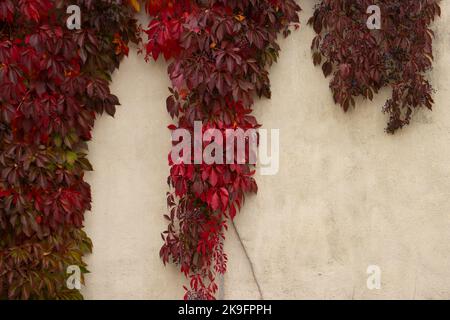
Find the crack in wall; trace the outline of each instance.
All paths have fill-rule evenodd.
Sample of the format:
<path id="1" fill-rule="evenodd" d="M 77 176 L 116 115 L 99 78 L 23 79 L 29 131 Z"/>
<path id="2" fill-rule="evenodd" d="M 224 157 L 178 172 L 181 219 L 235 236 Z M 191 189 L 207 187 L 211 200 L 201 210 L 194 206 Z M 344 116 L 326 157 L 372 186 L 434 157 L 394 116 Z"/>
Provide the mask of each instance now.
<path id="1" fill-rule="evenodd" d="M 225 300 L 225 285 L 224 274 L 219 274 L 219 286 L 218 284 L 219 289 L 218 296 L 218 300 Z"/>
<path id="2" fill-rule="evenodd" d="M 232 219 L 232 224 L 239 241 L 247 259 L 249 263 L 253 277 L 253 278 L 258 289 L 260 300 L 264 300 L 263 292 L 256 276 L 254 265 L 241 238 L 237 228 L 233 220 Z"/>

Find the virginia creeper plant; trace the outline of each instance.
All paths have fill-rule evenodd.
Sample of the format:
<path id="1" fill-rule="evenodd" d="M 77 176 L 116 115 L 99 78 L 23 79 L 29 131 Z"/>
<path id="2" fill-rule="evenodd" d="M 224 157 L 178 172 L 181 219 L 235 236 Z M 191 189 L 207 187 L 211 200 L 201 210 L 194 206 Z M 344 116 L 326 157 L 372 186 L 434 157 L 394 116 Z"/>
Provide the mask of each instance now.
<path id="1" fill-rule="evenodd" d="M 68 289 L 65 282 L 67 265 L 81 266 L 83 275 L 87 270 L 82 256 L 92 250 L 91 241 L 82 230 L 85 212 L 90 209 L 91 198 L 89 185 L 84 181 L 84 171 L 93 170 L 86 157 L 87 146 L 97 113 L 114 115 L 118 100 L 109 90 L 110 77 L 128 51 L 128 42 L 139 42 L 138 28 L 132 12 L 140 10 L 138 0 L 0 0 L 0 299 L 81 299 L 80 291 Z M 176 123 L 169 126 L 170 131 L 181 128 L 194 132 L 194 121 L 202 121 L 202 132 L 212 128 L 222 130 L 226 142 L 225 129 L 254 129 L 260 126 L 251 114 L 255 97 L 270 97 L 270 84 L 267 68 L 277 60 L 280 50 L 277 40 L 279 34 L 289 35 L 292 26 L 298 27 L 300 7 L 292 0 L 147 0 L 144 8 L 152 18 L 147 30 L 146 57 L 157 60 L 161 55 L 170 62 L 168 72 L 172 84 L 167 102 L 167 110 Z M 437 0 L 352 0 L 323 0 L 317 6 L 310 22 L 317 34 L 312 44 L 314 63 L 321 64 L 325 76 L 333 75 L 331 86 L 335 100 L 346 112 L 359 96 L 370 99 L 383 87 L 390 86 L 393 92 L 383 109 L 391 117 L 386 131 L 392 133 L 409 123 L 414 109 L 421 107 L 432 108 L 432 87 L 423 75 L 432 65 L 432 32 L 428 25 L 441 13 Z M 165 216 L 169 227 L 162 234 L 164 244 L 159 253 L 164 263 L 174 262 L 190 280 L 185 299 L 214 299 L 217 290 L 216 277 L 226 271 L 227 256 L 224 250 L 225 231 L 244 203 L 246 194 L 258 192 L 251 164 L 189 164 L 177 162 L 169 156 L 170 174 L 168 181 L 171 190 L 167 195 L 168 212 Z M 70 30 L 65 27 L 68 5 L 78 5 L 83 13 L 81 30 Z M 367 29 L 367 8 L 374 3 L 381 8 L 381 29 Z M 203 142 L 202 150 L 209 145 Z"/>
<path id="2" fill-rule="evenodd" d="M 147 1 L 146 9 L 152 18 L 147 30 L 148 40 L 146 47 L 147 56 L 156 59 L 161 55 L 170 62 L 168 72 L 172 85 L 167 102 L 167 110 L 176 121 L 176 125 L 168 126 L 172 130 L 183 128 L 193 133 L 195 120 L 203 123 L 203 132 L 213 128 L 221 130 L 226 141 L 225 130 L 239 128 L 244 130 L 259 128 L 257 121 L 251 114 L 255 96 L 270 98 L 271 93 L 267 67 L 277 61 L 280 49 L 276 39 L 279 33 L 289 35 L 291 26 L 298 26 L 300 9 L 294 0 L 241 0 L 171 1 Z M 180 266 L 181 271 L 190 279 L 190 288 L 185 287 L 186 292 L 185 299 L 214 299 L 217 290 L 216 277 L 226 271 L 227 256 L 224 250 L 225 232 L 230 222 L 243 205 L 246 193 L 257 193 L 253 166 L 246 164 L 191 164 L 195 161 L 177 163 L 169 156 L 171 168 L 168 182 L 172 190 L 167 197 L 169 212 L 165 217 L 168 222 L 168 228 L 162 235 L 164 242 L 160 255 L 164 263 L 172 262 Z M 192 158 L 196 151 L 193 147 Z M 207 147 L 208 143 L 204 143 L 203 148 Z"/>
<path id="3" fill-rule="evenodd" d="M 105 112 L 113 116 L 119 99 L 110 93 L 109 85 L 111 73 L 117 68 L 122 57 L 128 53 L 127 42 L 137 40 L 137 31 L 132 8 L 128 3 L 120 4 L 116 1 L 82 0 L 0 0 L 0 299 L 78 299 L 83 298 L 78 290 L 69 290 L 66 285 L 66 268 L 71 265 L 79 266 L 83 275 L 87 270 L 82 256 L 91 251 L 92 243 L 82 230 L 85 211 L 90 209 L 91 195 L 89 186 L 84 180 L 84 172 L 92 169 L 86 157 L 87 148 L 96 115 Z M 82 29 L 70 31 L 66 26 L 66 8 L 70 5 L 78 5 L 82 12 Z"/>
<path id="4" fill-rule="evenodd" d="M 392 89 L 392 96 L 383 107 L 383 111 L 390 116 L 386 131 L 392 133 L 410 123 L 414 110 L 420 108 L 432 109 L 433 101 L 432 96 L 433 88 L 423 74 L 432 67 L 433 56 L 432 45 L 434 34 L 429 25 L 441 13 L 438 0 L 323 0 L 316 6 L 314 15 L 309 22 L 317 34 L 312 43 L 314 65 L 321 65 L 325 76 L 333 75 L 330 85 L 335 102 L 341 105 L 345 112 L 355 104 L 355 97 L 361 96 L 371 100 L 380 89 L 387 86 Z M 378 31 L 369 29 L 366 22 L 370 16 L 366 10 L 372 5 L 377 5 L 381 10 L 381 27 Z"/>

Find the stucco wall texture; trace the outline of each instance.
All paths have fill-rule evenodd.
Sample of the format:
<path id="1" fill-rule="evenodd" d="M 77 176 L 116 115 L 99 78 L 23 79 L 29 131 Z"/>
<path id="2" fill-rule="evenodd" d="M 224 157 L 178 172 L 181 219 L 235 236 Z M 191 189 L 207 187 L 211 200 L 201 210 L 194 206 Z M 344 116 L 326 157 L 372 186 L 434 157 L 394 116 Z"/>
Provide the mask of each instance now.
<path id="1" fill-rule="evenodd" d="M 302 29 L 281 42 L 282 53 L 278 64 L 271 68 L 272 100 L 260 100 L 255 103 L 255 114 L 266 129 L 280 129 L 280 171 L 274 176 L 257 176 L 259 194 L 250 198 L 235 221 L 237 230 L 230 228 L 226 245 L 229 256 L 229 270 L 222 281 L 219 299 L 450 299 L 450 46 L 450 2 L 442 1 L 443 16 L 432 26 L 436 32 L 434 69 L 429 75 L 436 90 L 434 111 L 418 111 L 411 125 L 393 136 L 383 133 L 387 119 L 380 111 L 390 91 L 381 92 L 373 102 L 358 101 L 357 108 L 346 114 L 335 104 L 320 68 L 313 67 L 310 50 L 313 31 L 305 24 L 313 10 L 313 1 L 302 1 Z M 166 126 L 172 122 L 164 107 L 169 85 L 165 61 L 147 63 L 133 50 L 114 76 L 112 91 L 118 95 L 122 104 L 114 120 L 106 116 L 97 121 L 89 157 L 95 168 L 87 177 L 93 191 L 93 211 L 87 215 L 86 228 L 94 243 L 94 253 L 87 258 L 91 272 L 83 291 L 87 299 L 182 299 L 184 279 L 175 266 L 164 267 L 158 255 L 162 241 L 159 233 L 167 227 L 162 216 L 166 211 L 166 179 L 169 172 L 167 157 L 170 146 L 170 134 Z M 369 290 L 366 285 L 368 265 L 378 265 L 382 270 L 381 290 Z"/>

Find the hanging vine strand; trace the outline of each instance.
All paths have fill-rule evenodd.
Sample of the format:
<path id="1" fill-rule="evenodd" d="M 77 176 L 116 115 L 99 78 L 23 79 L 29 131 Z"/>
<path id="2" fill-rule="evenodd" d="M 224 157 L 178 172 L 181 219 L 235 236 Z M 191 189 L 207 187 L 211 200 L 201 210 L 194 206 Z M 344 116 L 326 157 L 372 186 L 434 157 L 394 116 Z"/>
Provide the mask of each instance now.
<path id="1" fill-rule="evenodd" d="M 78 266 L 83 275 L 87 270 L 82 256 L 91 251 L 92 245 L 90 240 L 82 229 L 85 211 L 91 208 L 90 186 L 84 181 L 84 171 L 93 170 L 86 157 L 87 147 L 96 116 L 105 112 L 113 116 L 118 100 L 109 90 L 110 75 L 119 65 L 120 60 L 128 52 L 127 41 L 137 41 L 137 31 L 132 8 L 114 1 L 73 0 L 69 1 L 29 0 L 1 0 L 0 5 L 0 299 L 82 299 L 79 291 L 66 285 L 67 270 L 68 266 Z M 67 6 L 77 4 L 82 12 L 82 29 L 70 31 L 66 26 Z"/>
<path id="2" fill-rule="evenodd" d="M 146 48 L 147 56 L 156 59 L 161 55 L 170 60 L 169 75 L 172 83 L 171 94 L 167 100 L 167 110 L 178 123 L 170 126 L 171 131 L 182 128 L 194 134 L 194 121 L 201 121 L 203 133 L 210 129 L 219 129 L 223 135 L 223 142 L 227 139 L 225 131 L 229 129 L 255 129 L 259 127 L 257 121 L 251 114 L 255 96 L 271 98 L 270 85 L 267 67 L 277 61 L 280 49 L 276 39 L 280 32 L 289 35 L 291 26 L 298 26 L 300 8 L 294 1 L 262 0 L 211 0 L 207 1 L 147 1 L 146 11 L 153 17 L 146 31 L 149 39 Z M 244 203 L 245 194 L 258 192 L 254 176 L 255 171 L 251 164 L 195 164 L 183 162 L 177 164 L 169 157 L 171 167 L 169 181 L 173 191 L 168 194 L 167 201 L 170 213 L 165 216 L 169 223 L 168 228 L 163 234 L 164 244 L 159 253 L 164 263 L 172 262 L 180 266 L 181 270 L 190 280 L 190 288 L 185 287 L 186 292 L 185 299 L 214 299 L 217 289 L 216 276 L 226 272 L 227 256 L 223 249 L 227 226 Z"/>
<path id="3" fill-rule="evenodd" d="M 383 111 L 390 117 L 386 130 L 390 134 L 410 123 L 414 110 L 423 107 L 431 110 L 434 102 L 432 98 L 433 88 L 424 73 L 432 68 L 433 53 L 432 46 L 434 33 L 429 26 L 440 13 L 439 0 L 323 0 L 317 5 L 313 16 L 309 22 L 317 34 L 312 43 L 314 65 L 322 64 L 324 76 L 333 75 L 330 85 L 335 102 L 341 105 L 346 113 L 351 106 L 356 106 L 355 97 L 361 96 L 371 100 L 380 89 L 387 86 L 392 89 L 392 96 L 383 107 Z M 370 17 L 367 9 L 374 4 L 380 9 L 380 27 L 377 31 L 367 27 L 367 21 Z"/>

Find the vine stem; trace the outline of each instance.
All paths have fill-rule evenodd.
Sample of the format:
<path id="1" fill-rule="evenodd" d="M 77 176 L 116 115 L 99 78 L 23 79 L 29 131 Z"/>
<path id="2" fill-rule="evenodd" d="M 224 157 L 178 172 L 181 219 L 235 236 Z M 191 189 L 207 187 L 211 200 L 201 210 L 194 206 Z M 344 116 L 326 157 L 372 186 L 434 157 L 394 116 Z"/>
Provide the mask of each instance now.
<path id="1" fill-rule="evenodd" d="M 234 220 L 232 220 L 232 224 L 239 241 L 249 263 L 251 269 L 252 275 L 258 289 L 260 300 L 264 300 L 264 298 L 262 290 L 258 280 L 256 276 L 254 265 L 243 242 L 241 238 L 238 230 L 234 222 Z"/>

